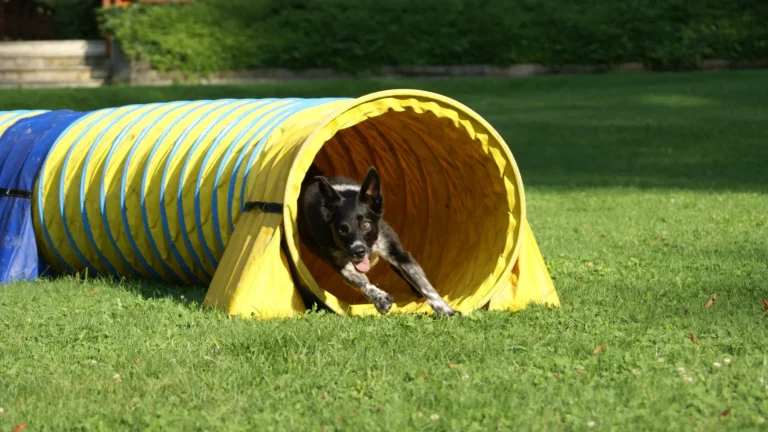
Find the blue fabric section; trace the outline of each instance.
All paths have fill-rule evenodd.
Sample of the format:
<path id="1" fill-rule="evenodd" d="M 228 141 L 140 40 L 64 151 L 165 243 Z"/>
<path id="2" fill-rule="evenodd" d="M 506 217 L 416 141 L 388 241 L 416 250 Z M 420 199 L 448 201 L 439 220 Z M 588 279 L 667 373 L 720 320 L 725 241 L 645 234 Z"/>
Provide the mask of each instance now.
<path id="1" fill-rule="evenodd" d="M 87 113 L 68 111 L 53 111 L 19 120 L 0 137 L 0 188 L 8 188 L 22 190 L 31 192 L 42 165 L 55 141 L 68 125 Z M 31 211 L 31 199 L 22 197 L 0 196 L 0 283 L 7 283 L 17 280 L 34 279 L 40 276 L 48 267 L 39 256 L 35 236 Z"/>

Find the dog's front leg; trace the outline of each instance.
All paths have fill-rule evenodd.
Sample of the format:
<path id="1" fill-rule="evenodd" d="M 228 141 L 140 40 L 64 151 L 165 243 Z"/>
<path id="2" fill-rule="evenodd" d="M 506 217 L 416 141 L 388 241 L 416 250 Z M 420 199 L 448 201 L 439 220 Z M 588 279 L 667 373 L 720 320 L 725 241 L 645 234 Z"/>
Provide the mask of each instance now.
<path id="1" fill-rule="evenodd" d="M 386 314 L 390 309 L 394 301 L 393 297 L 384 291 L 372 284 L 365 275 L 357 271 L 350 262 L 342 268 L 340 272 L 343 278 L 347 283 L 360 290 L 374 305 L 380 314 Z"/>
<path id="2" fill-rule="evenodd" d="M 392 256 L 388 259 L 392 265 L 401 270 L 401 275 L 410 285 L 414 287 L 426 298 L 427 302 L 438 315 L 442 315 L 453 316 L 455 312 L 440 295 L 431 284 L 427 278 L 423 270 L 410 253 L 394 244 L 391 251 Z"/>

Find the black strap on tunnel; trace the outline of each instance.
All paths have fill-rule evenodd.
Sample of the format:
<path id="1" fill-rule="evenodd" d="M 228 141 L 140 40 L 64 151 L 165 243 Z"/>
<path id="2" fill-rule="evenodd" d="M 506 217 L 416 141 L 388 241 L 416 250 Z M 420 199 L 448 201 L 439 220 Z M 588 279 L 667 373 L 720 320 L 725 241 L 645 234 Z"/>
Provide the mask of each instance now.
<path id="1" fill-rule="evenodd" d="M 255 209 L 258 209 L 266 213 L 276 213 L 281 214 L 283 211 L 283 206 L 281 203 L 269 202 L 255 201 L 245 202 L 244 211 L 251 211 Z"/>
<path id="2" fill-rule="evenodd" d="M 302 284 L 298 271 L 290 253 L 287 243 L 285 235 L 281 235 L 281 249 L 285 256 L 289 269 L 290 274 L 294 284 L 297 288 L 302 299 L 306 307 L 310 308 L 314 307 L 318 310 L 322 310 L 331 311 L 329 307 L 324 304 L 314 293 Z M 244 203 L 244 211 L 252 211 L 256 209 L 266 213 L 271 213 L 282 214 L 283 210 L 283 204 L 273 202 L 252 201 Z"/>
<path id="3" fill-rule="evenodd" d="M 9 188 L 0 188 L 0 196 L 20 197 L 21 198 L 31 199 L 33 195 L 31 191 Z"/>

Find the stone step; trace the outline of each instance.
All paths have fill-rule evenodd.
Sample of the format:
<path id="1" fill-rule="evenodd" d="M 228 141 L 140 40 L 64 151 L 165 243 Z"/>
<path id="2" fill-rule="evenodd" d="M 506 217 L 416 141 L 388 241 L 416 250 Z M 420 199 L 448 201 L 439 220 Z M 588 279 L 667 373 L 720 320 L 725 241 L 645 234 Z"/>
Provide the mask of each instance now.
<path id="1" fill-rule="evenodd" d="M 107 70 L 101 69 L 95 69 L 85 66 L 73 67 L 55 69 L 30 69 L 12 68 L 0 69 L 0 83 L 14 84 L 50 82 L 82 82 L 89 81 L 93 79 L 105 79 L 108 75 Z"/>
<path id="2" fill-rule="evenodd" d="M 63 40 L 61 41 L 32 41 L 0 42 L 0 57 L 101 57 L 106 56 L 106 48 L 103 40 Z"/>
<path id="3" fill-rule="evenodd" d="M 5 57 L 0 55 L 0 70 L 7 69 L 54 69 L 67 68 L 81 66 L 87 66 L 97 68 L 107 68 L 109 64 L 108 58 L 104 56 L 94 56 L 90 57 L 78 56 L 63 56 L 33 57 L 21 56 Z"/>
<path id="4" fill-rule="evenodd" d="M 105 84 L 105 79 L 93 79 L 88 81 L 66 82 L 28 82 L 22 83 L 4 82 L 0 82 L 0 88 L 82 88 L 86 88 L 99 87 Z"/>

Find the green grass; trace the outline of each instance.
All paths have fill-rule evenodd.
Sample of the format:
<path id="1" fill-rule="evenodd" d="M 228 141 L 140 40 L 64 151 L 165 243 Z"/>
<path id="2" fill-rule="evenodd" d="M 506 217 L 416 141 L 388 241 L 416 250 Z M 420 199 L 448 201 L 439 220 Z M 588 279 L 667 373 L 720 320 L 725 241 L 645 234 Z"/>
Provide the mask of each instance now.
<path id="1" fill-rule="evenodd" d="M 502 133 L 518 160 L 526 186 L 530 220 L 564 306 L 553 311 L 537 307 L 517 313 L 478 313 L 458 319 L 436 320 L 417 316 L 353 319 L 321 313 L 290 321 L 244 321 L 199 307 L 205 292 L 140 282 L 70 279 L 13 284 L 0 291 L 0 431 L 27 421 L 30 430 L 102 429 L 205 430 L 560 430 L 614 430 L 766 430 L 768 411 L 768 317 L 761 304 L 768 291 L 768 72 L 736 72 L 712 74 L 617 75 L 503 80 L 375 81 L 270 84 L 224 87 L 114 88 L 90 90 L 0 91 L 0 108 L 95 108 L 161 100 L 264 96 L 354 96 L 382 88 L 415 87 L 446 93 L 477 110 Z M 707 310 L 704 305 L 714 292 L 718 300 Z M 595 356 L 592 351 L 605 343 L 608 347 Z"/>

